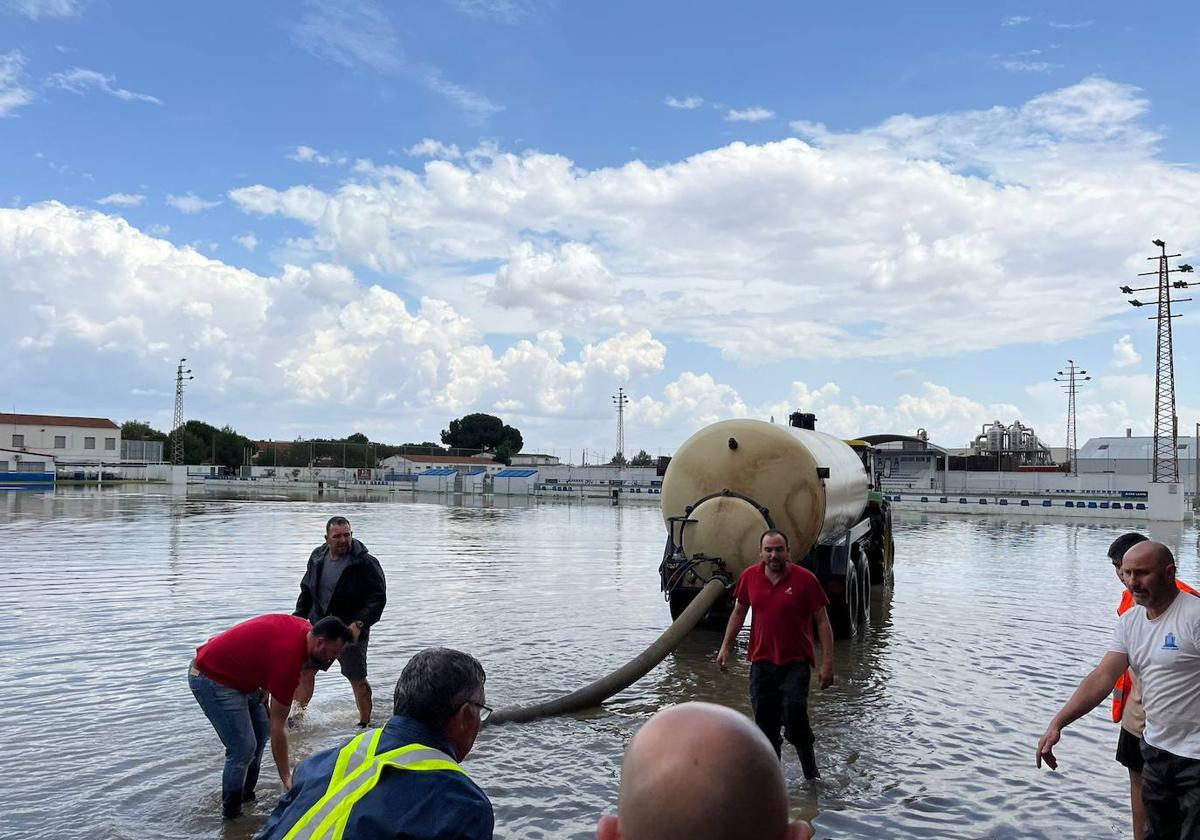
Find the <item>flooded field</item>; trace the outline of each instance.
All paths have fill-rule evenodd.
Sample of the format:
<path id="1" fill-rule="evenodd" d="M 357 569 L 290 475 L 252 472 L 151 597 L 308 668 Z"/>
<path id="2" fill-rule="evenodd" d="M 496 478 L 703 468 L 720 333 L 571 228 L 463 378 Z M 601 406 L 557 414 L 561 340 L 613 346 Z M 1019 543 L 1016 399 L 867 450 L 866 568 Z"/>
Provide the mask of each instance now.
<path id="1" fill-rule="evenodd" d="M 395 677 L 411 652 L 436 643 L 466 650 L 484 662 L 492 705 L 540 699 L 577 687 L 637 654 L 670 621 L 656 581 L 664 531 L 654 506 L 505 502 L 479 508 L 430 503 L 169 496 L 155 489 L 0 493 L 0 532 L 6 585 L 0 591 L 6 630 L 0 649 L 0 708 L 9 776 L 0 797 L 0 837 L 249 838 L 273 806 L 278 787 L 267 751 L 258 802 L 228 827 L 218 819 L 221 746 L 186 686 L 185 670 L 197 644 L 242 619 L 266 612 L 291 612 L 308 552 L 322 539 L 325 519 L 344 513 L 388 574 L 389 604 L 370 641 L 377 723 L 385 718 Z M 1129 836 L 1124 771 L 1112 759 L 1117 729 L 1099 711 L 1066 731 L 1057 774 L 1033 769 L 1034 747 L 1049 718 L 1104 649 L 1120 592 L 1104 553 L 1122 523 L 907 517 L 896 524 L 896 589 L 876 597 L 866 637 L 837 646 L 837 685 L 812 700 L 823 780 L 805 784 L 794 754 L 784 754 L 794 813 L 813 820 L 822 838 L 1084 838 Z M 744 661 L 722 676 L 713 661 L 719 637 L 698 633 L 640 683 L 590 715 L 484 730 L 467 767 L 492 798 L 501 839 L 591 837 L 598 817 L 614 808 L 622 749 L 641 723 L 663 705 L 700 698 L 748 710 Z M 349 687 L 335 670 L 318 677 L 316 698 L 303 726 L 291 734 L 294 759 L 337 744 L 352 736 L 356 716 Z M 1196 527 L 1151 523 L 1147 532 L 1176 549 L 1182 578 L 1200 581 Z"/>

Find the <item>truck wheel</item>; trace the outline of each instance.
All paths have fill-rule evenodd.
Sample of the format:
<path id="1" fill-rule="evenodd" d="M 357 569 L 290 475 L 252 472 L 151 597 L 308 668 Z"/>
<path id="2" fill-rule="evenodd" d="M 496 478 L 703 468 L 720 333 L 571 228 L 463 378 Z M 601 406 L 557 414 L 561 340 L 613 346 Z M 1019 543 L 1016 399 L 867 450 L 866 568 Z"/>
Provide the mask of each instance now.
<path id="1" fill-rule="evenodd" d="M 871 612 L 871 590 L 873 579 L 871 567 L 869 563 L 864 563 L 861 568 L 861 579 L 860 594 L 861 598 L 859 614 L 859 622 L 864 625 L 869 625 Z"/>
<path id="2" fill-rule="evenodd" d="M 839 600 L 829 603 L 828 612 L 835 639 L 845 639 L 853 637 L 859 622 L 861 599 L 859 581 L 859 576 L 852 566 L 847 575 L 844 592 Z"/>

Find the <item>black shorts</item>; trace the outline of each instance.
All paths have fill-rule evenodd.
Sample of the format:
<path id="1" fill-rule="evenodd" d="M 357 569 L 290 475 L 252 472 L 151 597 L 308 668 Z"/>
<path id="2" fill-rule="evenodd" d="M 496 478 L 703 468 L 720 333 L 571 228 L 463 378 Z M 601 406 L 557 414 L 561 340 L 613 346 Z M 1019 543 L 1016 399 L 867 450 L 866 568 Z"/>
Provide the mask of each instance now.
<path id="1" fill-rule="evenodd" d="M 1143 770 L 1144 761 L 1141 751 L 1141 739 L 1122 727 L 1121 726 L 1116 753 L 1116 761 L 1133 772 L 1141 774 Z"/>
<path id="2" fill-rule="evenodd" d="M 364 629 L 356 643 L 346 645 L 338 659 L 342 675 L 352 681 L 366 680 L 367 676 L 367 660 L 368 634 Z"/>

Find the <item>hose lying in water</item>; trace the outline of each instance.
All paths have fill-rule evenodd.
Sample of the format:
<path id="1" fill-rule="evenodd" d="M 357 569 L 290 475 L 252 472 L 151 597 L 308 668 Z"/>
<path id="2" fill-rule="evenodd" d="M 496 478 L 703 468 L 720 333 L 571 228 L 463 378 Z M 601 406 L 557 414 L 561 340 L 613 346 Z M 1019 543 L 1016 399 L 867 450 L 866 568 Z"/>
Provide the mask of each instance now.
<path id="1" fill-rule="evenodd" d="M 606 699 L 630 686 L 659 664 L 690 631 L 700 622 L 711 607 L 719 600 L 725 589 L 725 583 L 717 578 L 708 582 L 683 612 L 646 650 L 616 671 L 578 690 L 551 700 L 520 706 L 504 707 L 491 714 L 486 721 L 488 725 L 513 722 L 518 723 L 531 721 L 538 718 L 566 714 L 598 706 Z"/>

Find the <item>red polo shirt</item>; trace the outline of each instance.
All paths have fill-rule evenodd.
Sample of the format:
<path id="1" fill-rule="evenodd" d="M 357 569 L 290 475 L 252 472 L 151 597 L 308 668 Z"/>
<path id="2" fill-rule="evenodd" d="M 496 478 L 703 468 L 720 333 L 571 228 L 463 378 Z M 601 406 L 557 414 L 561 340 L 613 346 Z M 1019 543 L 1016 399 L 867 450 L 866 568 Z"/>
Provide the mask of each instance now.
<path id="1" fill-rule="evenodd" d="M 312 626 L 306 619 L 286 614 L 269 614 L 242 622 L 212 638 L 197 649 L 196 667 L 206 677 L 235 690 L 248 693 L 264 688 L 281 704 L 290 705 L 299 682 L 301 670 L 309 658 L 306 637 Z"/>
<path id="2" fill-rule="evenodd" d="M 765 563 L 761 562 L 743 571 L 735 591 L 736 601 L 753 609 L 748 656 L 749 661 L 768 661 L 778 665 L 801 661 L 815 665 L 815 652 L 813 636 L 813 615 L 830 602 L 815 576 L 803 567 L 791 564 L 779 582 L 773 584 L 766 575 Z"/>

